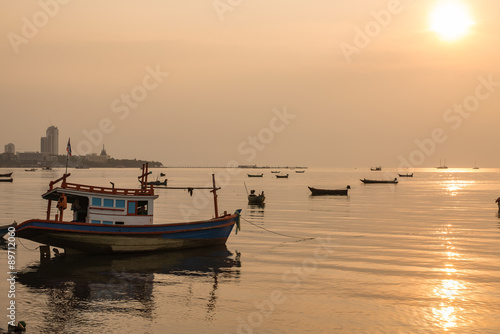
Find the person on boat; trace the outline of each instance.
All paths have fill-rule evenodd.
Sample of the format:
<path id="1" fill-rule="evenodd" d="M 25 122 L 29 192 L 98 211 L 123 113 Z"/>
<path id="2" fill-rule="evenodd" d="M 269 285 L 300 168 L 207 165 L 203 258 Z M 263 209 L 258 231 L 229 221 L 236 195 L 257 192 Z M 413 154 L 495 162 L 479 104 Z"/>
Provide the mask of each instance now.
<path id="1" fill-rule="evenodd" d="M 497 203 L 499 208 L 499 213 L 500 211 L 500 197 L 498 197 L 495 202 Z"/>

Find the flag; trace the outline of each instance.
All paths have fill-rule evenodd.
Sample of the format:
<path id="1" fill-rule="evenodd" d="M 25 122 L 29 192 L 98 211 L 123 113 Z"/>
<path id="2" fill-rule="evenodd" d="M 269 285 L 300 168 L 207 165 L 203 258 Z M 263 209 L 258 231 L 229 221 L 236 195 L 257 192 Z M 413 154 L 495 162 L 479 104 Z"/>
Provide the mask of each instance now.
<path id="1" fill-rule="evenodd" d="M 68 142 L 66 150 L 69 156 L 72 156 L 71 144 L 70 143 L 70 139 L 69 137 Z"/>

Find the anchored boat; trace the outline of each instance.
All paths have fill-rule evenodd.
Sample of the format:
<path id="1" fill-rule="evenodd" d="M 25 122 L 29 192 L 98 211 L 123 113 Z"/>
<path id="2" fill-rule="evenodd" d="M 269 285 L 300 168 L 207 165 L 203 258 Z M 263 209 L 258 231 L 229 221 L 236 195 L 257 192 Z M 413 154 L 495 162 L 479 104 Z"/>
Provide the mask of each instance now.
<path id="1" fill-rule="evenodd" d="M 312 197 L 313 196 L 328 195 L 346 196 L 348 195 L 348 191 L 350 188 L 349 184 L 345 189 L 323 189 L 311 187 L 308 187 L 311 192 Z"/>
<path id="2" fill-rule="evenodd" d="M 213 175 L 213 189 L 215 217 L 207 220 L 181 223 L 153 224 L 154 202 L 158 197 L 154 192 L 154 187 L 147 183 L 148 165 L 142 167 L 141 187 L 137 189 L 110 188 L 69 183 L 67 180 L 70 174 L 64 174 L 61 178 L 50 182 L 48 191 L 41 196 L 48 201 L 46 219 L 34 219 L 26 221 L 16 227 L 16 236 L 55 247 L 65 248 L 66 253 L 114 253 L 137 252 L 182 249 L 225 244 L 235 224 L 239 224 L 239 209 L 233 214 L 218 214 L 215 180 Z M 72 214 L 69 220 L 63 220 L 64 211 L 70 203 Z M 53 202 L 57 202 L 55 214 L 53 210 Z"/>

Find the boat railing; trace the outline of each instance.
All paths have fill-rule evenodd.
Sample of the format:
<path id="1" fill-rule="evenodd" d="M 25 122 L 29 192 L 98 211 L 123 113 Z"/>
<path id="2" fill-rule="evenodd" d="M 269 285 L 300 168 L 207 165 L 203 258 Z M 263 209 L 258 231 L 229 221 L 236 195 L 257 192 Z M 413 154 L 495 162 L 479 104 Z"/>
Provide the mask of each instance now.
<path id="1" fill-rule="evenodd" d="M 62 188 L 67 189 L 97 193 L 119 195 L 154 195 L 154 188 L 138 189 L 114 188 L 96 186 L 92 186 L 72 183 L 66 183 L 68 182 L 62 184 Z"/>
<path id="2" fill-rule="evenodd" d="M 61 188 L 82 191 L 97 193 L 105 194 L 122 195 L 154 195 L 154 191 L 153 186 L 146 188 L 137 189 L 115 188 L 96 186 L 92 186 L 66 182 L 67 176 L 68 178 L 71 174 L 64 174 L 61 178 L 50 182 L 50 187 L 49 191 L 54 189 L 54 185 L 61 181 L 62 181 Z"/>

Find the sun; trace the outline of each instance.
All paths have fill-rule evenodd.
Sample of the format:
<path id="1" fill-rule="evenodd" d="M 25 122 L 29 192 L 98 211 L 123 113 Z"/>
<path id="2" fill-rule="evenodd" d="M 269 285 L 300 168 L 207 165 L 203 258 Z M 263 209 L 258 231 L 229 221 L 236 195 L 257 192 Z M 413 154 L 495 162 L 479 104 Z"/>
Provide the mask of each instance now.
<path id="1" fill-rule="evenodd" d="M 474 24 L 466 6 L 460 2 L 448 0 L 439 2 L 430 16 L 430 29 L 435 32 L 443 39 L 449 41 L 453 41 L 465 36 L 468 32 L 470 27 Z"/>

